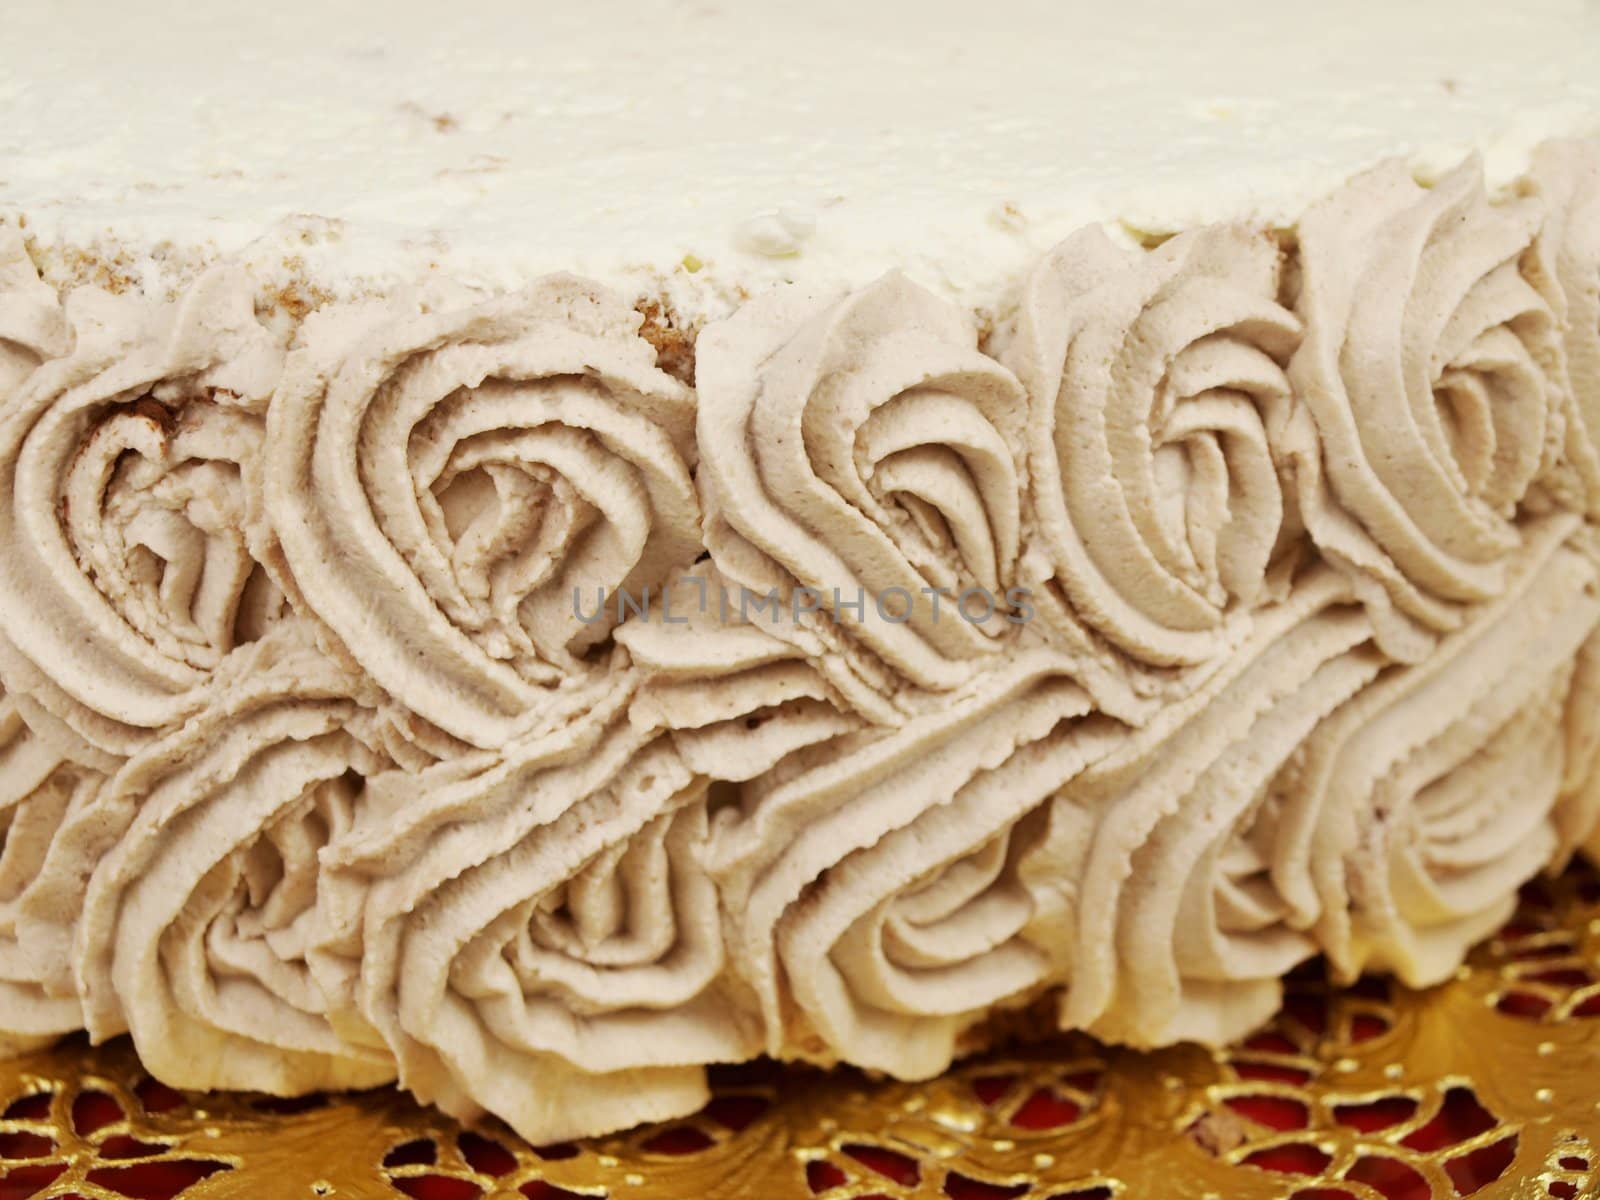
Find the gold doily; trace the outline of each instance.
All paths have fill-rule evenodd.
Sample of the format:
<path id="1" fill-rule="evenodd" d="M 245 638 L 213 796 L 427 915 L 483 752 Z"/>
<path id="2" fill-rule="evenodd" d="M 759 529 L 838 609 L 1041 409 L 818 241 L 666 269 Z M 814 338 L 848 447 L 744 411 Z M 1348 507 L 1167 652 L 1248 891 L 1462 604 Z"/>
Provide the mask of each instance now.
<path id="1" fill-rule="evenodd" d="M 1600 875 L 1587 868 L 1527 888 L 1519 916 L 1448 985 L 1419 994 L 1373 979 L 1345 991 L 1330 991 L 1311 971 L 1294 978 L 1283 1016 L 1242 1046 L 1216 1053 L 1188 1047 L 1141 1055 L 1074 1038 L 975 1059 L 930 1084 L 875 1083 L 857 1075 L 748 1067 L 718 1073 L 714 1102 L 697 1117 L 594 1142 L 530 1149 L 498 1127 L 469 1132 L 391 1092 L 286 1102 L 246 1096 L 181 1094 L 145 1078 L 125 1041 L 93 1050 L 76 1041 L 0 1068 L 0 1200 L 109 1200 L 327 1197 L 432 1200 L 677 1200 L 689 1197 L 779 1200 L 944 1197 L 954 1200 L 1419 1200 L 1470 1195 L 1483 1199 L 1600 1197 Z"/>

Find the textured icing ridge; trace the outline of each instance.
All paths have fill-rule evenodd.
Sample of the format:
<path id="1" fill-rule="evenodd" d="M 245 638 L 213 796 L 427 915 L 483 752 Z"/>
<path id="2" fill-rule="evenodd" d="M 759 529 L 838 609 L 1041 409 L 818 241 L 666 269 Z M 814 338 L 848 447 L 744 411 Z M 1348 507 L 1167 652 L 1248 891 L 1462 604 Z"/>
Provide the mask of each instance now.
<path id="1" fill-rule="evenodd" d="M 1025 477 L 1021 448 L 1022 391 L 1015 377 L 976 348 L 974 332 L 959 310 L 897 274 L 830 302 L 786 291 L 754 302 L 701 336 L 698 358 L 700 481 L 707 508 L 706 545 L 721 572 L 760 594 L 775 588 L 785 607 L 800 587 L 821 611 L 796 621 L 791 635 L 811 642 L 839 690 L 871 716 L 890 717 L 900 688 L 947 691 L 968 679 L 994 656 L 1007 624 L 1000 614 L 983 623 L 949 619 L 949 609 L 970 588 L 1003 601 L 1015 578 Z M 863 596 L 869 600 L 853 621 L 842 606 Z"/>
<path id="2" fill-rule="evenodd" d="M 81 810 L 104 781 L 100 773 L 71 763 L 28 727 L 13 697 L 0 697 L 0 822 L 4 829 L 4 845 L 0 852 L 0 995 L 6 1014 L 0 1044 L 14 1053 L 44 1044 L 83 1025 L 80 1002 L 71 984 L 64 960 L 53 967 L 39 962 L 22 944 L 19 931 L 27 898 L 37 882 L 43 862 L 69 814 Z"/>
<path id="3" fill-rule="evenodd" d="M 217 704 L 130 759 L 64 826 L 47 866 L 46 883 L 33 892 L 31 918 L 42 923 L 61 911 L 76 863 L 100 855 L 82 898 L 71 896 L 74 971 L 88 1030 L 98 1039 L 128 1030 L 148 1050 L 152 1070 L 186 1088 L 247 1087 L 290 1096 L 321 1088 L 374 1086 L 394 1077 L 390 1056 L 343 1042 L 327 1019 L 336 976 L 323 962 L 328 899 L 318 854 L 352 824 L 361 777 L 378 771 L 385 761 L 357 736 L 370 721 L 354 697 L 372 689 L 342 672 L 298 629 L 284 628 L 228 665 L 230 679 Z"/>
<path id="4" fill-rule="evenodd" d="M 1318 826 L 1309 851 L 1315 901 L 1301 900 L 1320 914 L 1318 940 L 1337 970 L 1349 976 L 1369 965 L 1392 971 L 1414 987 L 1436 984 L 1453 971 L 1468 948 L 1510 917 L 1515 887 L 1550 862 L 1559 849 L 1559 824 L 1552 814 L 1565 785 L 1565 727 L 1586 717 L 1595 697 L 1573 689 L 1577 655 L 1600 619 L 1594 563 L 1561 545 L 1577 519 L 1566 515 L 1537 523 L 1513 559 L 1510 587 L 1448 638 L 1421 664 L 1395 666 L 1310 735 L 1287 788 L 1317 796 Z"/>
<path id="5" fill-rule="evenodd" d="M 1267 573 L 1286 518 L 1270 431 L 1285 424 L 1291 397 L 1283 366 L 1299 342 L 1299 322 L 1279 304 L 1279 249 L 1264 232 L 1219 226 L 1177 236 L 1149 253 L 1123 250 L 1098 228 L 1084 230 L 1047 255 L 1026 282 L 1015 341 L 1006 357 L 1028 388 L 1032 515 L 1052 573 L 1036 585 L 1060 587 L 1066 607 L 1137 661 L 1162 666 L 1191 664 L 1217 656 L 1227 646 L 1229 615 L 1267 599 Z"/>
<path id="6" fill-rule="evenodd" d="M 1281 976 L 1319 948 L 1291 899 L 1309 883 L 1304 842 L 1317 824 L 1318 795 L 1309 789 L 1277 787 L 1277 775 L 1296 757 L 1304 740 L 1376 675 L 1383 661 L 1371 646 L 1373 631 L 1342 580 L 1323 567 L 1299 582 L 1291 599 L 1262 613 L 1250 636 L 1200 690 L 1165 709 L 1096 764 L 1053 802 L 1071 813 L 1060 825 L 1082 833 L 1065 858 L 1077 883 L 1070 911 L 1077 953 L 1062 1006 L 1062 1022 L 1120 1040 L 1157 1044 L 1187 1038 L 1222 1045 L 1260 1024 L 1279 1007 Z"/>
<path id="7" fill-rule="evenodd" d="M 1519 544 L 1516 516 L 1533 483 L 1550 468 L 1563 436 L 1564 396 L 1553 368 L 1559 360 L 1558 328 L 1548 305 L 1521 269 L 1545 214 L 1530 197 L 1489 204 L 1476 162 L 1468 162 L 1430 190 L 1420 187 L 1395 163 L 1362 175 L 1309 211 L 1299 224 L 1301 283 L 1297 306 L 1308 333 L 1289 367 L 1295 391 L 1315 431 L 1317 450 L 1308 449 L 1308 422 L 1301 419 L 1296 463 L 1306 524 L 1322 552 L 1383 589 L 1367 588 L 1388 627 L 1387 608 L 1429 633 L 1453 628 L 1464 618 L 1458 606 L 1491 598 L 1504 588 L 1505 561 Z"/>
<path id="8" fill-rule="evenodd" d="M 1012 318 L 982 340 L 970 315 L 897 273 L 840 295 L 778 288 L 701 333 L 693 388 L 660 370 L 634 310 L 596 283 L 561 275 L 497 297 L 445 285 L 268 321 L 250 270 L 219 264 L 172 301 L 43 286 L 14 234 L 0 234 L 0 1045 L 20 1050 L 72 1029 L 130 1034 L 151 1073 L 175 1085 L 299 1092 L 389 1080 L 465 1119 L 491 1112 L 541 1143 L 692 1111 L 705 1100 L 705 1065 L 770 1054 L 921 1078 L 941 1072 L 988 1016 L 1056 994 L 1060 1025 L 1135 1044 L 1232 1040 L 1275 1011 L 1285 973 L 1320 952 L 1344 975 L 1371 968 L 1431 984 L 1504 918 L 1520 883 L 1600 843 L 1600 151 L 1577 141 L 1544 145 L 1515 189 L 1491 197 L 1473 160 L 1426 187 L 1393 164 L 1349 180 L 1286 232 L 1224 223 L 1133 249 L 1098 227 L 1073 234 L 1026 274 Z"/>
<path id="9" fill-rule="evenodd" d="M 1566 398 L 1569 407 L 1564 459 L 1581 484 L 1589 517 L 1600 515 L 1600 150 L 1592 142 L 1570 141 L 1544 144 L 1535 154 L 1530 181 L 1547 206 L 1547 217 L 1536 246 L 1544 291 L 1563 331 Z"/>
<path id="10" fill-rule="evenodd" d="M 939 713 L 920 716 L 892 733 L 860 733 L 800 751 L 752 785 L 718 828 L 710 866 L 728 908 L 735 965 L 762 1002 L 770 1053 L 797 1052 L 826 1061 L 842 1059 L 913 1078 L 935 1074 L 951 1059 L 957 1035 L 992 1003 L 1024 995 L 1048 978 L 1049 952 L 1029 937 L 1035 906 L 1027 879 L 1040 831 L 1032 810 L 1075 775 L 1108 735 L 1101 720 L 1079 729 L 1092 704 L 1055 655 L 1037 650 L 987 674 Z M 1031 873 L 1049 876 L 1048 868 L 1035 863 Z M 786 1017 L 785 992 L 797 1013 Z"/>
<path id="11" fill-rule="evenodd" d="M 280 589 L 262 567 L 245 518 L 249 477 L 261 468 L 261 433 L 268 398 L 277 384 L 281 349 L 253 314 L 250 286 L 240 271 L 219 266 L 169 306 L 87 289 L 72 294 L 65 313 L 72 349 L 36 368 L 8 393 L 0 413 L 0 609 L 6 614 L 0 648 L 7 680 L 98 750 L 123 756 L 202 707 L 209 674 L 235 644 L 255 636 L 282 611 Z"/>
<path id="12" fill-rule="evenodd" d="M 614 298 L 577 279 L 556 278 L 504 299 L 396 314 L 381 307 L 334 313 L 307 329 L 269 414 L 265 509 L 304 606 L 326 622 L 355 663 L 422 716 L 464 741 L 487 747 L 507 739 L 539 697 L 584 671 L 582 653 L 609 630 L 577 620 L 573 591 L 644 590 L 699 552 L 699 513 L 692 486 L 694 400 L 682 385 L 653 367 L 653 351 L 636 333 L 639 318 Z"/>
<path id="13" fill-rule="evenodd" d="M 491 755 L 471 755 L 414 775 L 392 772 L 371 780 L 363 821 L 331 851 L 329 867 L 340 877 L 366 880 L 361 906 L 348 912 L 344 931 L 360 958 L 354 1006 L 399 1060 L 401 1076 L 418 1095 L 463 1118 L 487 1110 L 552 1139 L 653 1119 L 700 1105 L 706 1097 L 703 1063 L 747 1059 L 756 1048 L 755 1027 L 722 983 L 725 956 L 716 889 L 704 868 L 707 781 L 691 772 L 665 739 L 629 726 L 622 711 L 625 692 L 558 732 Z"/>

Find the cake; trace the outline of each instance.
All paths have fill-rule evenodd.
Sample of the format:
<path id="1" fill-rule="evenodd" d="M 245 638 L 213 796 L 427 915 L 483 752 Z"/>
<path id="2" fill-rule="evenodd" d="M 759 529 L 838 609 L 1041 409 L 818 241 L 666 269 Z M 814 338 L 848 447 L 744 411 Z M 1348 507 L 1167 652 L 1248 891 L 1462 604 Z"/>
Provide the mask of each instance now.
<path id="1" fill-rule="evenodd" d="M 1426 987 L 1508 917 L 1519 886 L 1600 840 L 1600 14 L 1582 3 L 1338 3 L 1294 15 L 1235 0 L 1180 13 L 1148 1 L 739 5 L 683 0 L 356 10 L 325 4 L 80 6 L 24 0 L 4 18 L 14 63 L 0 100 L 0 1032 L 16 1054 L 80 1029 L 96 1040 L 129 1034 L 148 1072 L 173 1087 L 293 1094 L 398 1083 L 463 1120 L 493 1114 L 538 1144 L 696 1111 L 708 1066 L 762 1055 L 926 1079 L 1024 1011 L 1123 1044 L 1227 1043 L 1273 1015 L 1286 972 L 1320 955 L 1339 979 L 1377 970 Z"/>

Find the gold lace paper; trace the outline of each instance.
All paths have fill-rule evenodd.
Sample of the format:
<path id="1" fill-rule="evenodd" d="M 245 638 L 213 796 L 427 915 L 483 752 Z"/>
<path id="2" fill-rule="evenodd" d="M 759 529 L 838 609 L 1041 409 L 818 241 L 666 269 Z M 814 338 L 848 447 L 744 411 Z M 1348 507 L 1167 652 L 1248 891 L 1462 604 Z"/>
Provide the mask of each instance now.
<path id="1" fill-rule="evenodd" d="M 77 1041 L 0 1067 L 0 1200 L 323 1197 L 512 1200 L 743 1198 L 774 1200 L 946 1197 L 950 1200 L 1420 1200 L 1471 1195 L 1486 1199 L 1600 1196 L 1600 874 L 1576 868 L 1557 880 L 1529 886 L 1516 919 L 1446 986 L 1417 994 L 1375 979 L 1335 992 L 1309 972 L 1293 980 L 1284 1014 L 1245 1045 L 1217 1053 L 1186 1046 L 1148 1055 L 1113 1049 L 1074 1037 L 975 1058 L 930 1084 L 877 1083 L 850 1072 L 779 1071 L 758 1065 L 719 1073 L 714 1103 L 695 1118 L 580 1144 L 529 1149 L 498 1126 L 471 1132 L 390 1092 L 285 1102 L 241 1095 L 182 1095 L 146 1079 L 125 1040 L 94 1050 Z"/>

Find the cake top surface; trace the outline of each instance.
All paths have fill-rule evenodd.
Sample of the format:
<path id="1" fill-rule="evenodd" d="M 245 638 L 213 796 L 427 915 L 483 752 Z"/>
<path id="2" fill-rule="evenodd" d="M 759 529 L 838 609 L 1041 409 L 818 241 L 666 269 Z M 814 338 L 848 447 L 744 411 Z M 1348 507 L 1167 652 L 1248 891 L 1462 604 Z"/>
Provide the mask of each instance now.
<path id="1" fill-rule="evenodd" d="M 665 297 L 693 316 L 722 313 L 746 293 L 789 278 L 828 287 L 862 282 L 893 266 L 978 309 L 995 305 L 1029 260 L 1075 228 L 1099 220 L 1157 233 L 1232 216 L 1287 223 L 1314 197 L 1375 160 L 1406 154 L 1425 175 L 1481 150 L 1492 183 L 1513 177 L 1541 138 L 1600 130 L 1600 5 L 1564 0 L 1488 4 L 1480 0 L 1350 0 L 1289 10 L 1251 0 L 1221 0 L 1181 13 L 1156 0 L 1005 0 L 975 9 L 967 0 L 591 0 L 581 5 L 482 0 L 450 10 L 410 0 L 380 6 L 331 0 L 105 5 L 92 0 L 23 0 L 7 8 L 0 79 L 0 219 L 23 220 L 49 274 L 51 248 L 117 258 L 120 273 L 151 289 L 172 284 L 197 260 L 223 253 L 302 272 L 334 295 L 394 285 L 440 270 L 465 283 L 502 289 L 559 269 Z"/>

